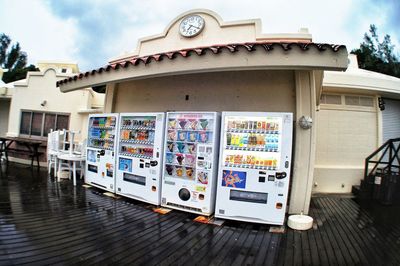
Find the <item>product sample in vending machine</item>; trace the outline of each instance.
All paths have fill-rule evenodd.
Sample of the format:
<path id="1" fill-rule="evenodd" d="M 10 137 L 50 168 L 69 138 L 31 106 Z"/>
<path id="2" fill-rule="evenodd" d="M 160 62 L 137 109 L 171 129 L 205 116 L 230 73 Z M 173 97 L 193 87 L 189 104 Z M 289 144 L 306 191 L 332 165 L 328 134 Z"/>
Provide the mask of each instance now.
<path id="1" fill-rule="evenodd" d="M 211 137 L 209 130 L 209 119 L 191 119 L 181 118 L 179 119 L 169 119 L 168 123 L 166 155 L 166 172 L 168 175 L 194 180 L 194 176 L 196 160 L 197 145 L 203 143 L 207 143 L 210 141 Z M 208 173 L 200 172 L 199 180 L 204 184 L 207 184 Z"/>
<path id="2" fill-rule="evenodd" d="M 105 149 L 113 149 L 113 144 L 114 136 L 113 129 L 115 125 L 115 117 L 93 117 L 89 120 L 91 120 L 91 127 L 89 130 L 89 146 L 96 148 Z"/>
<path id="3" fill-rule="evenodd" d="M 135 144 L 154 145 L 155 129 L 155 119 L 143 119 L 126 117 L 123 118 L 120 136 L 120 142 L 122 143 L 120 146 L 120 152 L 126 155 L 143 158 L 148 158 L 152 157 L 154 151 L 152 147 L 143 146 L 139 146 Z"/>
<path id="4" fill-rule="evenodd" d="M 239 151 L 259 152 L 257 153 L 247 154 L 234 152 L 226 153 L 224 158 L 226 166 L 232 166 L 269 169 L 276 169 L 278 166 L 278 158 L 274 155 L 270 154 L 279 152 L 280 133 L 279 122 L 261 120 L 254 121 L 250 120 L 228 120 L 226 138 L 226 150 Z"/>

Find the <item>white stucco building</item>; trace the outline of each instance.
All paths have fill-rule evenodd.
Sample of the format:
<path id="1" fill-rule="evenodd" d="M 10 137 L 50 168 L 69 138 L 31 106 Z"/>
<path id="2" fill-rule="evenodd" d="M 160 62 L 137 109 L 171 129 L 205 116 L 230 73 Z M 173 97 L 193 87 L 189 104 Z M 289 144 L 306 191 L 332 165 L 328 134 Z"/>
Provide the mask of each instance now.
<path id="1" fill-rule="evenodd" d="M 107 86 L 105 105 L 105 112 L 182 111 L 241 111 L 290 112 L 294 114 L 295 136 L 292 180 L 289 212 L 293 213 L 308 212 L 313 182 L 316 142 L 316 127 L 306 130 L 300 128 L 297 122 L 301 116 L 308 116 L 316 121 L 316 112 L 317 102 L 321 94 L 323 70 L 345 70 L 347 66 L 347 50 L 343 45 L 313 44 L 311 35 L 304 29 L 292 34 L 266 34 L 262 33 L 260 20 L 253 20 L 226 22 L 214 12 L 207 10 L 192 10 L 180 15 L 170 22 L 162 34 L 140 39 L 135 52 L 117 57 L 111 60 L 108 66 L 59 81 L 58 85 L 62 91 L 70 93 L 83 88 L 103 84 Z M 186 37 L 180 33 L 180 21 L 189 14 L 201 15 L 205 22 L 205 28 L 194 37 Z"/>
<path id="2" fill-rule="evenodd" d="M 68 94 L 63 94 L 56 86 L 57 81 L 71 76 L 79 72 L 77 64 L 69 62 L 44 61 L 37 64 L 40 71 L 36 72 L 28 72 L 26 79 L 13 82 L 12 84 L 8 84 L 12 93 L 7 96 L 8 105 L 2 105 L 1 122 L 4 126 L 5 135 L 13 137 L 27 137 L 46 141 L 45 140 L 50 129 L 68 129 L 81 132 L 76 138 L 81 139 L 86 138 L 87 130 L 87 118 L 89 113 L 103 112 L 104 94 L 99 94 L 88 88 Z M 16 155 L 10 160 L 26 163 L 25 159 Z M 43 158 L 41 163 L 45 164 L 45 158 Z"/>

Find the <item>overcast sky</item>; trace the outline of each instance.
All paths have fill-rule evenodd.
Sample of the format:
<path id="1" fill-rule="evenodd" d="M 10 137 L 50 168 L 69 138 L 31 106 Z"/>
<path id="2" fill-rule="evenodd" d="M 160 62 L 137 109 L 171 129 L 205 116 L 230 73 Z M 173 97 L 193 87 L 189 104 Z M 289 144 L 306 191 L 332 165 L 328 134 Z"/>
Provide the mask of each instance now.
<path id="1" fill-rule="evenodd" d="M 280 1 L 264 0 L 254 1 L 232 0 L 228 1 L 208 0 L 197 1 L 187 0 L 0 0 L 0 33 L 5 33 L 14 41 L 18 41 L 28 56 L 29 63 L 35 64 L 42 60 L 65 60 L 77 62 L 81 71 L 91 70 L 107 64 L 109 59 L 125 52 L 135 51 L 138 38 L 161 33 L 170 21 L 180 14 L 191 9 L 200 8 L 211 9 L 220 15 L 224 21 L 230 21 L 257 18 L 262 19 L 262 33 L 297 32 L 299 28 L 306 27 L 313 36 L 313 41 L 326 43 L 345 44 L 349 50 L 358 47 L 370 24 L 375 24 L 381 37 L 385 34 L 390 34 L 398 55 L 400 50 L 400 0 L 337 0 L 333 1 L 315 0 L 290 0 Z"/>

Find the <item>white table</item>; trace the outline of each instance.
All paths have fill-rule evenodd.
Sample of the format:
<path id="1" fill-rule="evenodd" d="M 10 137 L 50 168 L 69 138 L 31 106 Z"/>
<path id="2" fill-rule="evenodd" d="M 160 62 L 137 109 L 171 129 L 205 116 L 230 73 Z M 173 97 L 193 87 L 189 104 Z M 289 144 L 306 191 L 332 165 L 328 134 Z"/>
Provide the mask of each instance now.
<path id="1" fill-rule="evenodd" d="M 59 172 L 61 169 L 62 161 L 67 161 L 69 166 L 69 169 L 67 170 L 71 171 L 70 167 L 72 162 L 73 180 L 73 185 L 76 186 L 76 164 L 79 162 L 85 162 L 86 160 L 85 156 L 67 153 L 63 153 L 65 154 L 59 154 L 58 157 L 58 166 Z M 81 176 L 82 178 L 82 173 L 83 169 L 81 169 Z M 58 175 L 58 182 L 60 178 Z"/>

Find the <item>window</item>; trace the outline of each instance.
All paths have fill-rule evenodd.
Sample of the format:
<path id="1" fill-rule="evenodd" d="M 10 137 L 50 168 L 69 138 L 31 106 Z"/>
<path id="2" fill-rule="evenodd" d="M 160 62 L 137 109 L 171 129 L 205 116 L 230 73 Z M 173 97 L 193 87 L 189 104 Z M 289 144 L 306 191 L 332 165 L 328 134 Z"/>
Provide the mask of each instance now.
<path id="1" fill-rule="evenodd" d="M 62 129 L 69 129 L 69 114 L 56 113 L 52 113 L 32 111 L 22 111 L 21 116 L 20 135 L 31 137 L 47 137 L 47 136 L 51 129 L 55 130 Z"/>
<path id="2" fill-rule="evenodd" d="M 361 106 L 370 107 L 374 107 L 374 102 L 372 97 L 353 96 L 352 96 L 345 96 L 345 103 L 346 105 Z"/>
<path id="3" fill-rule="evenodd" d="M 61 73 L 67 73 L 67 69 L 66 68 L 62 68 L 61 71 Z"/>
<path id="4" fill-rule="evenodd" d="M 345 95 L 333 94 L 322 94 L 320 99 L 320 103 L 322 104 L 331 105 L 339 105 L 344 108 L 345 107 L 352 107 L 371 108 L 375 107 L 375 98 L 370 96 Z"/>
<path id="5" fill-rule="evenodd" d="M 321 97 L 320 103 L 327 104 L 334 104 L 341 105 L 341 95 L 326 94 L 322 94 Z"/>

